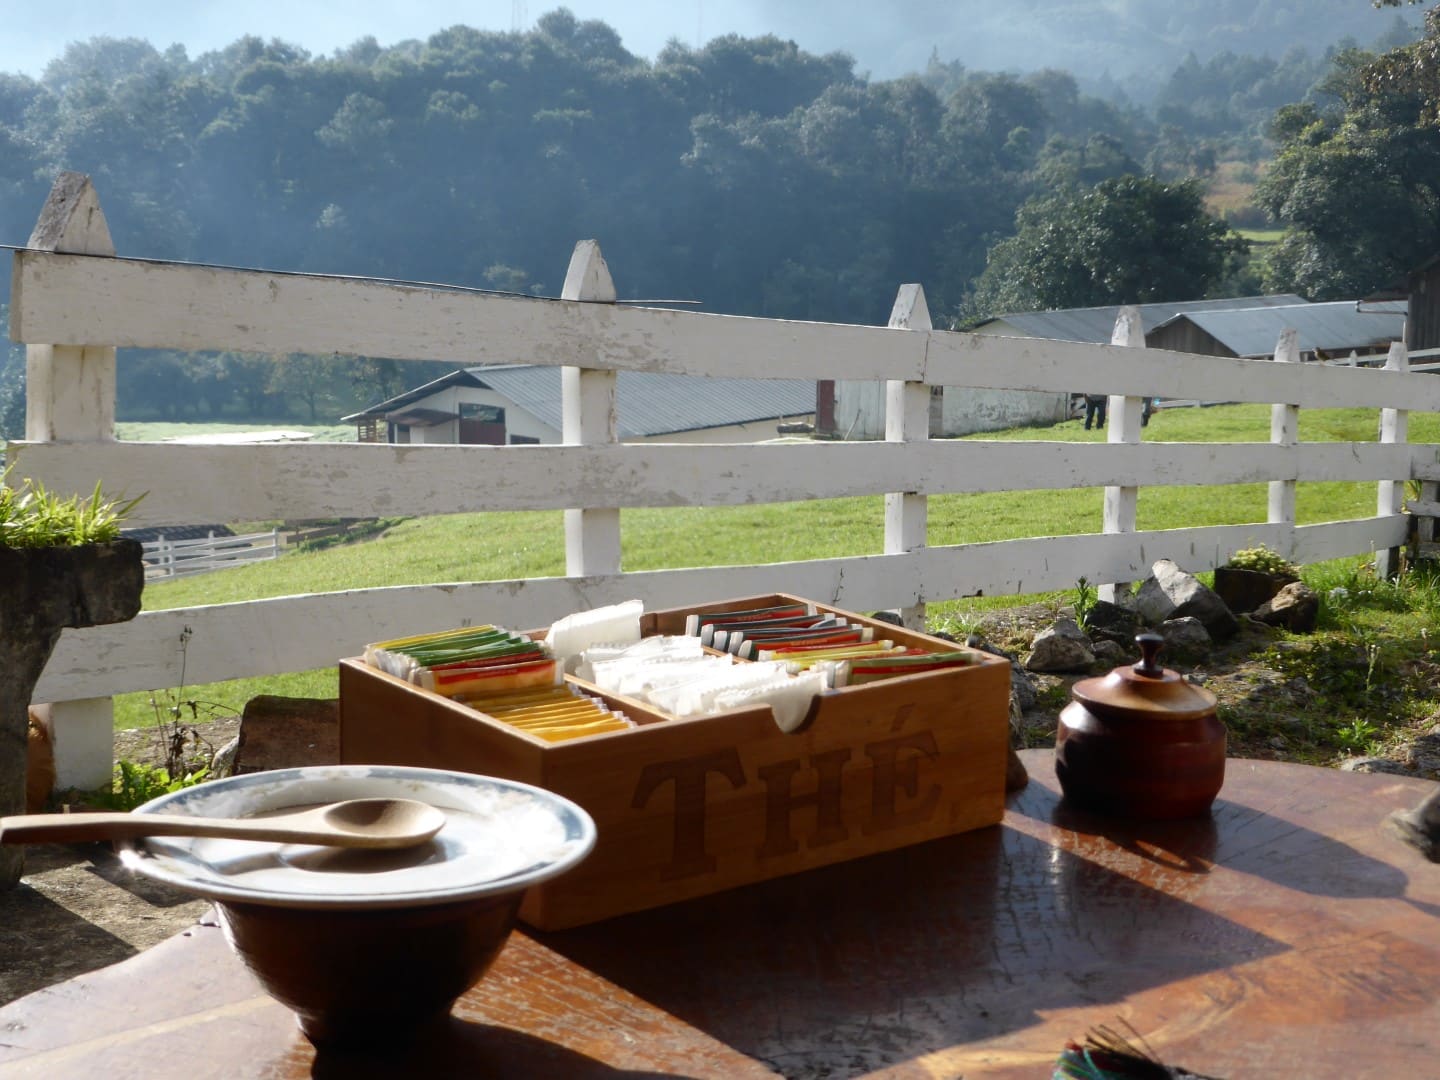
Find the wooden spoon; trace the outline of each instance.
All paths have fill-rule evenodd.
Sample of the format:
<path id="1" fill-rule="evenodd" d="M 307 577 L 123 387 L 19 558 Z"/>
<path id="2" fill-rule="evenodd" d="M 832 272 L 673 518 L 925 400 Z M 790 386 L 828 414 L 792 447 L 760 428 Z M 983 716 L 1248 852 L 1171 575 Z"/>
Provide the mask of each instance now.
<path id="1" fill-rule="evenodd" d="M 366 798 L 343 801 L 259 818 L 213 818 L 176 814 L 105 812 L 65 814 L 19 815 L 0 818 L 0 843 L 56 843 L 132 839 L 153 836 L 206 836 L 343 847 L 390 849 L 420 845 L 434 836 L 446 822 L 444 811 L 422 802 L 400 798 Z"/>

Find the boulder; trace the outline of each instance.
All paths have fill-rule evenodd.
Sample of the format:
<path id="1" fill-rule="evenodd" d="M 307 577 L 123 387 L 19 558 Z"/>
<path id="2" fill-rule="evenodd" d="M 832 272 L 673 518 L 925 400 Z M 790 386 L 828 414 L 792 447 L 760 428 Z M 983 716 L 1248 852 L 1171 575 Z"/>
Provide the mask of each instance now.
<path id="1" fill-rule="evenodd" d="M 1193 575 L 1183 570 L 1171 560 L 1161 559 L 1153 564 L 1151 577 L 1144 582 L 1135 596 L 1134 606 L 1139 617 L 1154 627 L 1170 619 L 1193 617 L 1199 620 L 1213 639 L 1222 640 L 1232 637 L 1238 632 L 1238 623 L 1235 616 L 1220 597 Z"/>
<path id="2" fill-rule="evenodd" d="M 1095 662 L 1095 657 L 1089 640 L 1072 618 L 1061 618 L 1052 626 L 1038 634 L 1034 640 L 1031 653 L 1024 666 L 1028 671 L 1050 673 L 1082 672 L 1088 670 Z"/>
<path id="3" fill-rule="evenodd" d="M 1164 639 L 1166 652 L 1173 656 L 1195 657 L 1206 652 L 1213 644 L 1213 639 L 1201 621 L 1193 616 L 1165 620 L 1155 629 Z"/>
<path id="4" fill-rule="evenodd" d="M 1283 587 L 1275 596 L 1254 611 L 1254 618 L 1268 625 L 1278 627 L 1294 633 L 1309 633 L 1315 631 L 1319 610 L 1319 597 L 1310 587 L 1301 582 L 1294 582 Z"/>
<path id="5" fill-rule="evenodd" d="M 1112 642 L 1127 650 L 1133 649 L 1135 636 L 1141 627 L 1137 613 L 1110 601 L 1098 600 L 1086 613 L 1083 627 L 1091 639 L 1098 642 L 1102 640 Z"/>
<path id="6" fill-rule="evenodd" d="M 1214 572 L 1214 590 L 1232 612 L 1238 614 L 1253 611 L 1269 600 L 1286 585 L 1298 580 L 1293 574 L 1279 574 L 1233 567 L 1218 567 Z"/>

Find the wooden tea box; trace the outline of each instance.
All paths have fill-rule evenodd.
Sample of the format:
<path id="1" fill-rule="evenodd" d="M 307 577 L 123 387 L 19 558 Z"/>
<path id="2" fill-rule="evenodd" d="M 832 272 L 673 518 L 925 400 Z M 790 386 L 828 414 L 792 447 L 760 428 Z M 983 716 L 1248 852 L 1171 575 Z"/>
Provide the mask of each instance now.
<path id="1" fill-rule="evenodd" d="M 461 770 L 524 781 L 566 796 L 583 806 L 596 820 L 599 841 L 590 857 L 564 876 L 529 890 L 520 918 L 541 930 L 565 928 L 991 825 L 1002 819 L 1008 738 L 1009 662 L 983 653 L 976 665 L 902 676 L 819 694 L 801 728 L 786 735 L 777 728 L 768 705 L 682 720 L 584 683 L 578 686 L 628 714 L 639 727 L 551 744 L 465 706 L 371 668 L 357 658 L 340 661 L 341 761 L 348 764 L 385 763 Z M 795 601 L 795 597 L 777 594 L 644 614 L 641 634 L 683 634 L 686 613 L 747 609 Z M 874 628 L 876 635 L 941 653 L 954 644 L 818 603 L 816 608 Z"/>

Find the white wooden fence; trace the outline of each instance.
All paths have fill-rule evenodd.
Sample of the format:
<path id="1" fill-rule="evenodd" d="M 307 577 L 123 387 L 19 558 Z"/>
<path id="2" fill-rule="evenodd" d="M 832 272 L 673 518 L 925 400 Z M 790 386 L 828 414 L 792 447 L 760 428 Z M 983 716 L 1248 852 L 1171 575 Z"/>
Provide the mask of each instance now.
<path id="1" fill-rule="evenodd" d="M 65 632 L 36 690 L 36 700 L 53 702 L 62 784 L 106 779 L 110 766 L 110 694 L 179 686 L 222 679 L 327 667 L 374 639 L 477 621 L 536 627 L 574 610 L 638 597 L 654 608 L 783 589 L 859 610 L 893 608 L 916 620 L 926 603 L 979 594 L 1014 594 L 1140 579 L 1159 556 L 1202 571 L 1258 541 L 1301 563 L 1395 548 L 1404 542 L 1403 482 L 1418 477 L 1433 504 L 1440 475 L 1440 446 L 1407 444 L 1406 410 L 1440 411 L 1440 379 L 1407 372 L 1403 347 L 1393 350 L 1386 370 L 1300 365 L 1292 337 L 1277 346 L 1277 363 L 1143 350 L 1138 320 L 1121 320 L 1111 346 L 938 332 L 911 318 L 925 307 L 919 285 L 902 286 L 888 328 L 784 321 L 622 306 L 597 244 L 577 244 L 560 301 L 342 279 L 140 262 L 115 257 L 97 197 L 86 177 L 65 173 L 57 183 L 28 247 L 15 255 L 10 334 L 28 346 L 27 438 L 8 448 L 18 470 L 58 491 L 146 493 L 132 524 L 556 509 L 565 511 L 568 571 L 565 577 L 359 590 L 145 613 L 123 625 Z M 348 444 L 214 446 L 113 442 L 115 347 L 377 356 L 464 364 L 528 362 L 563 366 L 564 445 L 503 447 Z M 771 378 L 886 380 L 887 436 L 882 442 L 711 446 L 621 444 L 615 440 L 615 373 L 622 370 Z M 884 493 L 885 551 L 815 561 L 625 573 L 620 563 L 620 515 L 627 508 L 799 501 Z M 928 419 L 931 386 L 1067 392 L 1077 384 L 1112 393 L 1107 444 L 929 440 Z M 1103 533 L 938 547 L 927 545 L 927 498 L 934 494 L 1105 486 Z M 1142 444 L 1141 396 L 1271 403 L 1275 414 L 1269 443 Z M 1143 485 L 1270 483 L 1268 521 L 1228 526 L 1137 532 L 1136 491 Z M 1377 482 L 1376 516 L 1297 527 L 1295 486 L 1322 479 Z M 1299 409 L 1358 405 L 1378 410 L 1383 434 L 1375 444 L 1298 443 Z M 1036 491 L 1036 522 L 1044 523 L 1044 491 Z"/>
<path id="2" fill-rule="evenodd" d="M 207 537 L 170 540 L 163 535 L 143 543 L 147 579 L 185 576 L 244 565 L 250 562 L 279 558 L 281 548 L 278 529 L 267 532 L 243 535 L 216 536 L 212 530 Z"/>

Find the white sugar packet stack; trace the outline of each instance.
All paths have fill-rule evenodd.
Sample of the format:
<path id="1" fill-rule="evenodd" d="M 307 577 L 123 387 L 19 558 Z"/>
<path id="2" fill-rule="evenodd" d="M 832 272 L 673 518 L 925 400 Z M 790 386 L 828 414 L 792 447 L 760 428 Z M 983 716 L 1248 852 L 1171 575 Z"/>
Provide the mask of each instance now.
<path id="1" fill-rule="evenodd" d="M 820 671 L 808 671 L 799 675 L 750 687 L 727 690 L 715 696 L 713 706 L 714 711 L 764 704 L 771 707 L 777 725 L 782 732 L 788 733 L 797 729 L 808 714 L 815 697 L 828 687 L 827 675 Z"/>
<path id="2" fill-rule="evenodd" d="M 552 654 L 563 661 L 567 672 L 573 673 L 578 665 L 580 654 L 589 647 L 600 643 L 624 645 L 641 640 L 640 617 L 643 612 L 643 602 L 638 599 L 568 615 L 552 624 L 544 640 Z"/>
<path id="3" fill-rule="evenodd" d="M 684 635 L 657 635 L 632 643 L 601 643 L 590 646 L 582 652 L 575 674 L 584 680 L 601 684 L 596 674 L 602 667 L 620 670 L 651 660 L 696 659 L 706 654 L 698 638 Z M 618 663 L 619 667 L 610 667 Z"/>
<path id="4" fill-rule="evenodd" d="M 720 666 L 730 666 L 721 658 L 708 655 L 690 659 L 674 658 L 653 658 L 631 663 L 620 661 L 613 665 L 605 665 L 599 675 L 605 680 L 596 684 L 612 692 L 653 704 L 657 701 L 655 695 L 703 678 Z"/>
<path id="5" fill-rule="evenodd" d="M 776 662 L 764 662 L 724 665 L 720 665 L 696 679 L 652 692 L 650 701 L 661 709 L 682 717 L 703 715 L 714 711 L 714 699 L 725 691 L 743 689 L 789 679 L 783 665 Z"/>

